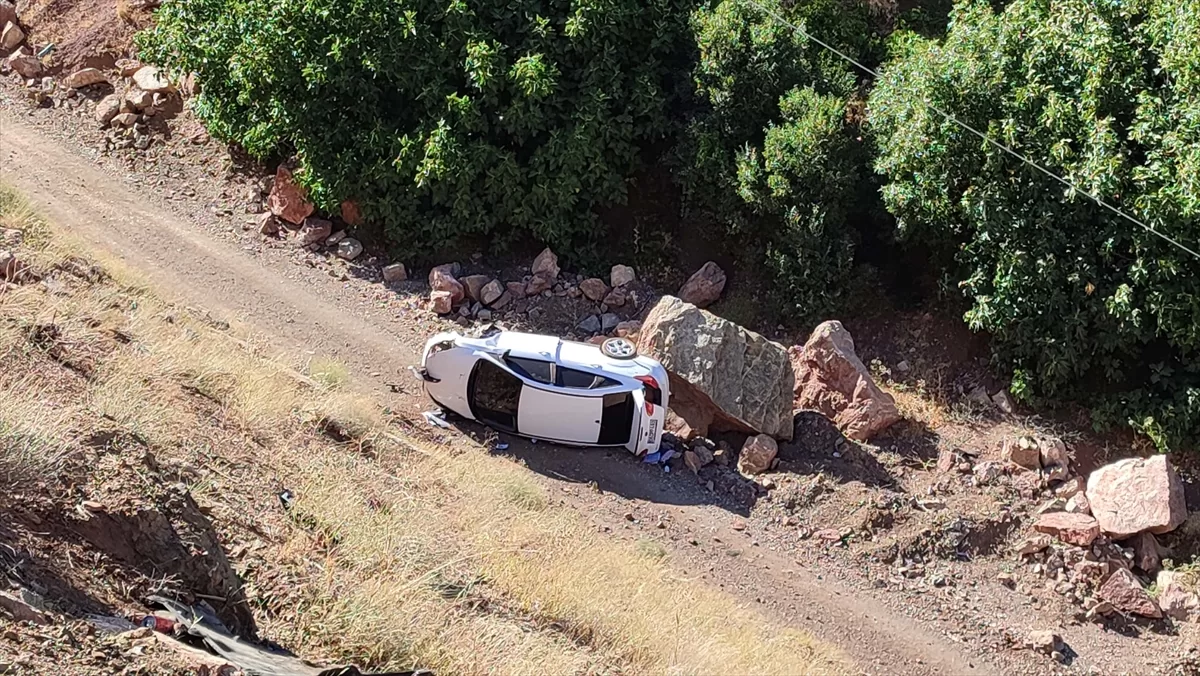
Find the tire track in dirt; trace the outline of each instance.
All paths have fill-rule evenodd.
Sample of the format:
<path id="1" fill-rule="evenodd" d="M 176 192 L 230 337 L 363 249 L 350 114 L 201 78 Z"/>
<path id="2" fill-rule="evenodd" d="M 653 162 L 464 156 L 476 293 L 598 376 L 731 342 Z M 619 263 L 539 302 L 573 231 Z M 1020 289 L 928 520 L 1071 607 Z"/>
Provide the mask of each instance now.
<path id="1" fill-rule="evenodd" d="M 14 111 L 0 109 L 0 179 L 21 191 L 48 218 L 83 241 L 125 261 L 169 297 L 243 321 L 257 331 L 275 337 L 282 348 L 335 356 L 359 375 L 384 371 L 393 374 L 416 361 L 425 330 L 403 317 L 362 317 L 346 308 L 346 301 L 360 297 L 320 272 L 301 270 L 287 259 L 251 256 L 231 242 L 220 241 L 201 227 L 155 204 L 156 196 L 142 194 L 68 148 L 14 117 Z M 755 551 L 754 560 L 731 563 L 726 553 L 677 543 L 671 553 L 689 571 L 712 570 L 707 579 L 752 604 L 763 596 L 784 601 L 773 606 L 754 605 L 784 625 L 797 627 L 843 648 L 866 674 L 996 674 L 1002 672 L 936 632 L 890 610 L 863 593 L 836 583 L 774 551 Z M 738 543 L 749 538 L 728 528 L 730 512 L 636 464 L 614 460 L 605 454 L 514 442 L 513 453 L 538 470 L 541 479 L 589 519 L 619 532 L 623 510 L 670 511 L 680 542 L 702 538 Z M 414 412 L 428 405 L 419 396 L 390 394 L 381 381 L 359 378 L 395 408 Z M 552 476 L 588 477 L 607 487 L 603 496 Z"/>

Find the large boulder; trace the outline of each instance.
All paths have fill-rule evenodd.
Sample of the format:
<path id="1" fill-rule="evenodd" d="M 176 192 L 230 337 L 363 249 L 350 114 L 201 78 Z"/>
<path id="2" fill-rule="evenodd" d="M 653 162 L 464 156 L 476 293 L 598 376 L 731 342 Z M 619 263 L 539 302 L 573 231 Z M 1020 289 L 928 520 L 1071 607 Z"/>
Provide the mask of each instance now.
<path id="1" fill-rule="evenodd" d="M 650 312 L 639 333 L 638 350 L 661 361 L 670 376 L 670 407 L 697 434 L 706 436 L 710 429 L 769 435 L 778 439 L 790 440 L 793 432 L 792 397 L 793 376 L 784 347 L 740 326 L 702 310 L 673 296 L 663 296 Z"/>
<path id="2" fill-rule="evenodd" d="M 688 279 L 679 291 L 679 297 L 686 302 L 701 308 L 707 307 L 719 299 L 726 283 L 726 274 L 715 262 L 709 261 Z"/>
<path id="3" fill-rule="evenodd" d="M 1166 457 L 1159 455 L 1146 459 L 1132 458 L 1123 460 L 1096 469 L 1088 478 L 1086 492 L 1092 513 L 1098 521 L 1103 532 L 1117 539 L 1125 538 L 1144 531 L 1159 534 L 1173 530 L 1185 521 L 1187 514 L 1183 484 Z"/>
<path id="4" fill-rule="evenodd" d="M 833 421 L 847 438 L 857 441 L 866 441 L 902 418 L 892 396 L 880 389 L 874 382 L 867 368 L 856 355 L 852 338 L 839 321 L 828 321 L 819 325 L 802 348 L 794 347 L 789 352 L 794 375 L 794 408 L 798 410 L 815 410 Z"/>

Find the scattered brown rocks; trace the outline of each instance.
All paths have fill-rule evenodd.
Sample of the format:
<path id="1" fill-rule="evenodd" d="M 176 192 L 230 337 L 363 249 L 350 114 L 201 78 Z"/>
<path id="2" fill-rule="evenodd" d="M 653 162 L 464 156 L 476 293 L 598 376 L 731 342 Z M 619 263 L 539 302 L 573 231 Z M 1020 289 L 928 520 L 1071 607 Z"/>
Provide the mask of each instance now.
<path id="1" fill-rule="evenodd" d="M 272 213 L 295 225 L 301 225 L 315 210 L 314 204 L 307 200 L 305 191 L 294 179 L 290 170 L 281 165 L 277 170 L 272 188 L 268 198 L 268 206 Z"/>
<path id="2" fill-rule="evenodd" d="M 1090 546 L 1100 534 L 1100 528 L 1095 518 L 1088 515 L 1065 512 L 1047 512 L 1038 518 L 1033 527 L 1037 532 L 1054 535 L 1064 542 L 1084 547 Z"/>
<path id="3" fill-rule="evenodd" d="M 610 283 L 613 288 L 619 288 L 636 281 L 636 274 L 632 267 L 618 264 L 613 266 L 610 273 Z"/>
<path id="4" fill-rule="evenodd" d="M 453 310 L 454 298 L 452 292 L 448 291 L 435 290 L 430 293 L 430 310 L 440 315 L 448 314 Z"/>
<path id="5" fill-rule="evenodd" d="M 1028 436 L 1022 436 L 1016 439 L 1007 439 L 1003 442 L 1002 451 L 1002 456 L 1004 460 L 1020 467 L 1033 471 L 1041 471 L 1041 449 L 1036 439 Z"/>
<path id="6" fill-rule="evenodd" d="M 496 305 L 498 300 L 504 296 L 505 292 L 505 286 L 498 280 L 492 278 L 480 291 L 479 300 L 483 305 L 490 306 Z"/>
<path id="7" fill-rule="evenodd" d="M 29 622 L 37 624 L 50 624 L 52 620 L 47 614 L 38 608 L 25 597 L 24 590 L 19 589 L 13 592 L 0 591 L 0 610 L 2 610 L 14 620 L 20 622 Z"/>
<path id="8" fill-rule="evenodd" d="M 535 258 L 531 267 L 531 275 L 543 277 L 549 280 L 556 280 L 560 272 L 557 255 L 548 247 L 539 253 Z"/>
<path id="9" fill-rule="evenodd" d="M 726 274 L 714 261 L 707 262 L 685 282 L 678 292 L 678 297 L 683 301 L 701 308 L 707 307 L 720 298 L 726 283 Z"/>
<path id="10" fill-rule="evenodd" d="M 97 122 L 104 126 L 109 125 L 115 116 L 120 113 L 122 105 L 122 97 L 116 94 L 112 94 L 103 98 L 97 103 L 95 111 L 95 118 Z"/>
<path id="11" fill-rule="evenodd" d="M 322 242 L 332 234 L 332 223 L 326 220 L 314 217 L 309 217 L 303 220 L 303 224 L 297 233 L 297 244 L 300 246 L 306 246 Z"/>
<path id="12" fill-rule="evenodd" d="M 0 27 L 9 23 L 18 24 L 18 14 L 15 5 L 8 0 L 0 0 Z"/>
<path id="13" fill-rule="evenodd" d="M 102 83 L 108 83 L 107 78 L 102 71 L 94 68 L 85 68 L 74 72 L 67 76 L 63 81 L 64 86 L 72 89 L 76 89 Z"/>
<path id="14" fill-rule="evenodd" d="M 381 271 L 383 279 L 386 283 L 393 283 L 406 281 L 408 276 L 406 266 L 402 263 L 394 263 L 383 267 Z"/>
<path id="15" fill-rule="evenodd" d="M 638 352 L 654 357 L 664 364 L 670 378 L 671 408 L 698 435 L 707 436 L 709 428 L 757 434 L 762 433 L 781 439 L 791 439 L 793 432 L 792 395 L 792 372 L 785 348 L 760 335 L 671 296 L 663 296 L 646 317 L 638 338 Z"/>
<path id="16" fill-rule="evenodd" d="M 340 211 L 342 219 L 347 224 L 352 226 L 361 224 L 362 220 L 361 213 L 356 202 L 352 200 L 344 200 L 340 206 Z"/>
<path id="17" fill-rule="evenodd" d="M 868 369 L 856 355 L 852 338 L 839 321 L 827 321 L 817 327 L 803 347 L 793 347 L 788 351 L 795 379 L 793 408 L 797 410 L 815 410 L 833 421 L 847 438 L 857 441 L 866 441 L 902 418 L 892 397 L 875 384 Z"/>
<path id="18" fill-rule="evenodd" d="M 1060 635 L 1050 630 L 1036 630 L 1029 633 L 1025 644 L 1033 651 L 1049 656 L 1056 652 L 1061 652 L 1065 646 Z"/>
<path id="19" fill-rule="evenodd" d="M 1133 564 L 1145 572 L 1152 574 L 1158 572 L 1161 562 L 1157 541 L 1154 535 L 1147 532 L 1143 532 L 1126 542 L 1125 546 L 1132 548 L 1134 552 Z"/>
<path id="20" fill-rule="evenodd" d="M 1119 568 L 1098 588 L 1097 595 L 1101 600 L 1109 602 L 1118 610 L 1128 613 L 1151 618 L 1162 618 L 1162 612 L 1156 602 L 1150 596 L 1131 572 L 1124 568 Z"/>
<path id="21" fill-rule="evenodd" d="M 764 433 L 748 438 L 742 448 L 738 458 L 737 469 L 743 476 L 750 476 L 762 473 L 770 469 L 778 452 L 778 446 L 773 438 Z"/>
<path id="22" fill-rule="evenodd" d="M 622 288 L 618 287 L 613 289 L 604 297 L 602 301 L 604 305 L 613 308 L 623 307 L 628 300 L 627 292 Z"/>
<path id="23" fill-rule="evenodd" d="M 451 306 L 460 302 L 465 298 L 465 289 L 462 283 L 452 275 L 450 266 L 444 265 L 435 268 L 430 272 L 429 281 L 431 287 L 434 292 L 444 292 L 449 294 Z"/>
<path id="24" fill-rule="evenodd" d="M 1144 531 L 1159 534 L 1171 531 L 1183 523 L 1187 516 L 1183 484 L 1165 455 L 1158 455 L 1147 459 L 1133 458 L 1119 461 L 1099 468 L 1088 477 L 1086 493 L 1091 509 L 1103 532 L 1117 538 L 1125 538 Z"/>
<path id="25" fill-rule="evenodd" d="M 465 291 L 466 297 L 473 301 L 479 301 L 481 296 L 482 289 L 492 280 L 488 275 L 480 275 L 478 274 L 465 276 L 460 279 Z"/>
<path id="26" fill-rule="evenodd" d="M 603 280 L 596 278 L 588 278 L 579 284 L 579 288 L 583 295 L 590 300 L 597 303 L 601 302 L 610 291 L 609 287 Z"/>
<path id="27" fill-rule="evenodd" d="M 0 46 L 0 50 L 8 52 L 15 49 L 25 41 L 25 33 L 19 26 L 12 21 L 4 21 L 0 20 Z"/>
<path id="28" fill-rule="evenodd" d="M 1156 601 L 1161 611 L 1167 616 L 1173 619 L 1183 621 L 1191 621 L 1200 617 L 1200 596 L 1195 592 L 1196 587 L 1195 580 L 1189 585 L 1185 583 L 1185 576 L 1175 571 L 1164 571 L 1158 573 L 1155 585 L 1158 591 L 1158 595 Z"/>
<path id="29" fill-rule="evenodd" d="M 28 79 L 40 77 L 43 71 L 43 65 L 41 61 L 34 56 L 23 54 L 19 51 L 11 54 L 6 60 L 7 65 L 23 78 Z"/>
<path id="30" fill-rule="evenodd" d="M 170 81 L 163 72 L 153 66 L 143 66 L 133 73 L 132 77 L 137 86 L 141 89 L 148 92 L 154 93 L 171 91 L 173 88 Z"/>
<path id="31" fill-rule="evenodd" d="M 361 242 L 354 238 L 346 237 L 337 242 L 336 254 L 341 258 L 345 260 L 354 260 L 363 252 L 364 248 Z"/>

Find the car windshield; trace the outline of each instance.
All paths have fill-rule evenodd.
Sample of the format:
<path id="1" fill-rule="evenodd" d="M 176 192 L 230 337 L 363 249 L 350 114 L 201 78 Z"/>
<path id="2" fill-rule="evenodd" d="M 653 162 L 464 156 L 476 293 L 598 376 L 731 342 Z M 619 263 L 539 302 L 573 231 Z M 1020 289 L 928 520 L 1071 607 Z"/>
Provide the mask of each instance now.
<path id="1" fill-rule="evenodd" d="M 586 389 L 598 389 L 620 385 L 617 381 L 598 375 L 564 367 L 558 366 L 556 370 L 559 385 L 564 387 Z"/>

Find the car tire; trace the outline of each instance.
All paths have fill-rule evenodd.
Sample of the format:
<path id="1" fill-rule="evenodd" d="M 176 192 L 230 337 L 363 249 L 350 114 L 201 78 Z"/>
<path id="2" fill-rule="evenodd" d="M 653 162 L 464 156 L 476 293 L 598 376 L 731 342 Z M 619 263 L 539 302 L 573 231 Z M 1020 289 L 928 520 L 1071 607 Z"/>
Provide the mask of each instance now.
<path id="1" fill-rule="evenodd" d="M 611 358 L 623 360 L 632 359 L 637 356 L 636 346 L 626 338 L 620 337 L 606 339 L 601 345 L 601 350 L 604 355 Z"/>

